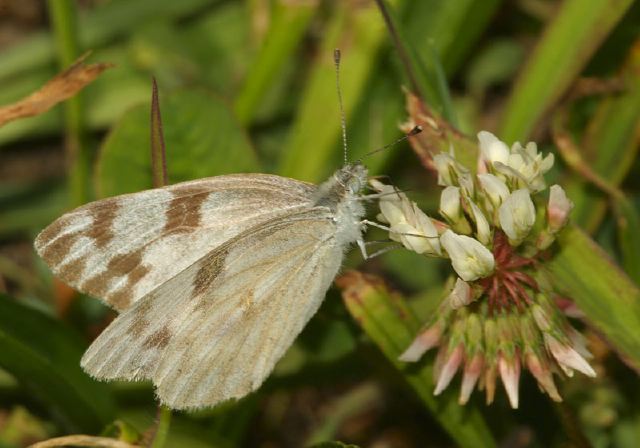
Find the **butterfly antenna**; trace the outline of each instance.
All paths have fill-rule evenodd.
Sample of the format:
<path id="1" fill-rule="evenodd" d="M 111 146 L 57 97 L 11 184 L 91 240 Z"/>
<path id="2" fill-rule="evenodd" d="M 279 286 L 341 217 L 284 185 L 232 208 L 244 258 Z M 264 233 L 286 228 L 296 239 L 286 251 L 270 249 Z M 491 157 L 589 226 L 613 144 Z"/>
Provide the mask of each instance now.
<path id="1" fill-rule="evenodd" d="M 347 151 L 347 144 L 346 121 L 344 109 L 341 90 L 340 85 L 340 66 L 341 54 L 340 50 L 336 48 L 334 51 L 334 59 L 336 78 L 336 87 L 338 98 L 340 112 L 342 136 L 344 157 L 344 162 L 345 166 L 348 162 Z"/>
<path id="2" fill-rule="evenodd" d="M 423 128 L 420 126 L 416 126 L 407 133 L 401 137 L 392 142 L 381 147 L 364 155 L 369 156 L 381 151 L 385 150 L 401 142 L 410 137 L 418 134 L 422 132 Z"/>

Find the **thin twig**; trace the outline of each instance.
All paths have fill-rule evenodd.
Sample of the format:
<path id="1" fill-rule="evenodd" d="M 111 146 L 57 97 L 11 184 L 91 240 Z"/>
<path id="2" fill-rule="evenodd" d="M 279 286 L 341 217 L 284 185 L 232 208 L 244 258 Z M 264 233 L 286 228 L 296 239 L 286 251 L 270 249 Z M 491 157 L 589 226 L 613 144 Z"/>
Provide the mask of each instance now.
<path id="1" fill-rule="evenodd" d="M 421 90 L 411 62 L 411 59 L 405 47 L 402 43 L 399 33 L 395 26 L 390 12 L 384 0 L 375 0 L 376 3 L 383 17 L 389 32 L 391 36 L 401 61 L 405 69 L 411 88 L 416 95 L 423 99 L 425 98 L 424 94 Z"/>
<path id="2" fill-rule="evenodd" d="M 616 201 L 624 198 L 624 194 L 615 186 L 610 183 L 593 170 L 583 158 L 579 149 L 566 127 L 567 116 L 568 114 L 565 106 L 556 112 L 552 126 L 552 130 L 553 138 L 559 152 L 568 166 L 579 174 L 585 179 L 604 192 Z"/>

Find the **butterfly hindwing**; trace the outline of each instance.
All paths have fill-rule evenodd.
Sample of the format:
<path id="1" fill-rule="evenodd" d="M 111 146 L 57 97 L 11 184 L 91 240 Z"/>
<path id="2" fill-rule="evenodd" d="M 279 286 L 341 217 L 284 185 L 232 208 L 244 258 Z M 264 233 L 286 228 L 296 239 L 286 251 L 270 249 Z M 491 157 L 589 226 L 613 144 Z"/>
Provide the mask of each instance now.
<path id="1" fill-rule="evenodd" d="M 325 208 L 318 206 L 259 224 L 228 241 L 146 295 L 118 317 L 98 338 L 83 357 L 83 368 L 99 379 L 152 379 L 162 402 L 173 408 L 191 408 L 212 405 L 224 400 L 243 396 L 259 386 L 317 309 L 341 264 L 343 248 L 336 238 L 336 227 L 332 214 Z"/>
<path id="2" fill-rule="evenodd" d="M 172 186 L 96 201 L 65 214 L 40 233 L 35 242 L 36 249 L 58 277 L 76 289 L 102 299 L 117 310 L 122 311 L 165 281 L 173 277 L 221 244 L 250 227 L 296 209 L 309 206 L 310 198 L 316 190 L 315 186 L 288 178 L 259 174 L 221 176 L 182 183 Z"/>

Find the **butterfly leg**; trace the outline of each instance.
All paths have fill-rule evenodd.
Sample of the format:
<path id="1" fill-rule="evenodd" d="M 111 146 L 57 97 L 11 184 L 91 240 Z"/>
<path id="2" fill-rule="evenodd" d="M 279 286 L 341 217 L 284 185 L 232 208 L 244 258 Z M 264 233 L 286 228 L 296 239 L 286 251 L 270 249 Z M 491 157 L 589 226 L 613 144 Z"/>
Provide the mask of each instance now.
<path id="1" fill-rule="evenodd" d="M 393 250 L 397 249 L 402 248 L 402 245 L 398 244 L 394 244 L 389 246 L 388 246 L 381 249 L 373 253 L 368 256 L 368 259 L 371 259 L 390 251 Z"/>
<path id="2" fill-rule="evenodd" d="M 367 225 L 391 232 L 391 228 L 387 226 L 380 224 L 376 222 L 367 220 L 366 219 L 359 222 L 361 223 L 359 224 L 367 226 L 365 225 Z"/>
<path id="3" fill-rule="evenodd" d="M 366 248 L 366 244 L 362 238 L 360 238 L 356 241 L 358 246 L 359 247 L 364 260 L 370 259 L 369 258 Z"/>

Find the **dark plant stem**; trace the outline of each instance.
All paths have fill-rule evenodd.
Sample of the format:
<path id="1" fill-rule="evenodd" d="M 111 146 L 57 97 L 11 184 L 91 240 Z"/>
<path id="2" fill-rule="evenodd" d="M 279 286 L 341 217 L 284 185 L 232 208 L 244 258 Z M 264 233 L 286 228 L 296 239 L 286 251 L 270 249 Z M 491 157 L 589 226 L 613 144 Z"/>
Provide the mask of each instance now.
<path id="1" fill-rule="evenodd" d="M 403 44 L 398 31 L 395 25 L 394 20 L 389 9 L 384 0 L 375 0 L 391 36 L 401 61 L 403 65 L 413 92 L 423 100 L 425 99 L 424 92 L 421 91 L 420 86 L 414 71 L 408 51 Z"/>
<path id="2" fill-rule="evenodd" d="M 159 100 L 157 83 L 154 77 L 152 83 L 151 123 L 151 154 L 153 187 L 158 188 L 167 185 L 168 181 L 166 161 L 166 150 L 164 141 L 162 124 Z"/>

